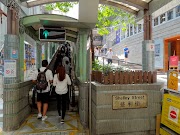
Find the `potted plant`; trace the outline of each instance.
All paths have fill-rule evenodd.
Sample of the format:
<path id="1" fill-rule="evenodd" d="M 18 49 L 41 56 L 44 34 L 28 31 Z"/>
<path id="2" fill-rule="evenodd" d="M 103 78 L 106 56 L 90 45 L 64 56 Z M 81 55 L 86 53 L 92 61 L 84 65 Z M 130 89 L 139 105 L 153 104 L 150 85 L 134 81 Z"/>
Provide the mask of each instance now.
<path id="1" fill-rule="evenodd" d="M 104 65 L 103 68 L 104 80 L 104 84 L 109 84 L 109 74 L 111 70 L 112 72 L 112 69 L 110 65 Z"/>
<path id="2" fill-rule="evenodd" d="M 100 61 L 97 60 L 93 61 L 92 66 L 92 80 L 97 81 L 101 83 L 102 81 L 101 82 L 102 78 L 102 65 L 98 62 Z"/>

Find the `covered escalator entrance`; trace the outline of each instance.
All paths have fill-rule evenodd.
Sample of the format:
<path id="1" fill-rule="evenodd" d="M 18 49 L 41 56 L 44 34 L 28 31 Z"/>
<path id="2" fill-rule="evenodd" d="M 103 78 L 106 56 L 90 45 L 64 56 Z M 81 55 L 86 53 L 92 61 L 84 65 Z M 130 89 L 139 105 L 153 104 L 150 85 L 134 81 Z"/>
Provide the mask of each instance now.
<path id="1" fill-rule="evenodd" d="M 10 39 L 17 39 L 15 43 L 19 42 L 20 46 L 13 49 L 17 49 L 20 53 L 18 56 L 16 63 L 19 66 L 16 69 L 18 75 L 15 82 L 9 85 L 10 77 L 5 78 L 4 95 L 10 95 L 12 92 L 8 93 L 14 89 L 18 89 L 19 97 L 13 96 L 15 98 L 12 99 L 8 96 L 4 96 L 4 106 L 6 107 L 6 111 L 4 111 L 4 117 L 3 130 L 6 131 L 16 130 L 13 134 L 43 134 L 48 132 L 69 134 L 88 133 L 83 129 L 88 128 L 88 90 L 89 86 L 87 82 L 89 75 L 89 67 L 90 39 L 89 35 L 92 24 L 86 23 L 80 23 L 75 19 L 68 17 L 57 15 L 36 15 L 24 17 L 20 21 L 20 37 L 18 41 L 18 36 L 7 35 L 5 44 L 14 41 Z M 71 79 L 73 83 L 69 91 L 69 103 L 65 119 L 65 122 L 62 126 L 60 123 L 56 107 L 56 100 L 54 90 L 53 90 L 49 104 L 49 108 L 47 113 L 48 117 L 47 121 L 42 122 L 42 121 L 37 120 L 37 110 L 35 107 L 35 101 L 34 105 L 29 94 L 29 90 L 32 89 L 33 85 L 30 79 L 25 81 L 24 62 L 24 50 L 26 50 L 25 45 L 25 36 L 26 34 L 34 40 L 37 48 L 36 51 L 36 63 L 34 68 L 36 69 L 41 67 L 41 61 L 46 58 L 49 62 L 49 67 L 55 75 L 55 70 L 58 64 L 60 59 L 58 59 L 61 54 L 61 49 L 64 45 L 67 50 L 71 50 L 69 54 L 70 59 L 71 63 Z M 56 40 L 52 39 L 48 40 L 39 40 L 39 31 L 40 27 L 46 30 L 54 28 L 55 29 L 61 29 L 65 30 L 65 40 Z M 16 109 L 16 113 L 12 112 L 9 104 L 13 102 L 13 105 Z M 6 52 L 10 47 L 13 48 L 14 47 L 7 45 Z M 44 51 L 42 56 L 42 46 Z M 18 93 L 16 91 L 13 93 Z"/>

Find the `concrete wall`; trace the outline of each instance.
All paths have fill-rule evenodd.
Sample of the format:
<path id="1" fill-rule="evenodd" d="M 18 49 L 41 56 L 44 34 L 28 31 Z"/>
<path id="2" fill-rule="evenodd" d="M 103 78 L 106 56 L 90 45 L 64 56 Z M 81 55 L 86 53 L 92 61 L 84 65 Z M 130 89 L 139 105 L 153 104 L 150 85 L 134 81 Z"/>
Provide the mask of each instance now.
<path id="1" fill-rule="evenodd" d="M 95 135 L 102 135 L 100 134 L 107 135 L 115 134 L 122 135 L 155 135 L 156 115 L 161 113 L 161 99 L 162 101 L 160 89 L 163 87 L 162 84 L 154 84 L 146 85 L 148 84 L 130 85 L 104 85 L 93 83 L 92 86 L 92 134 Z M 112 95 L 121 95 L 123 94 L 147 94 L 148 104 L 147 108 L 131 109 L 127 109 L 113 110 L 112 107 Z"/>
<path id="2" fill-rule="evenodd" d="M 26 82 L 15 84 L 4 84 L 3 99 L 3 130 L 6 131 L 10 131 L 18 129 L 24 120 L 27 118 L 31 111 L 31 109 L 29 105 L 28 98 L 28 93 L 30 89 L 31 87 L 32 89 L 32 82 L 28 81 L 30 82 Z"/>

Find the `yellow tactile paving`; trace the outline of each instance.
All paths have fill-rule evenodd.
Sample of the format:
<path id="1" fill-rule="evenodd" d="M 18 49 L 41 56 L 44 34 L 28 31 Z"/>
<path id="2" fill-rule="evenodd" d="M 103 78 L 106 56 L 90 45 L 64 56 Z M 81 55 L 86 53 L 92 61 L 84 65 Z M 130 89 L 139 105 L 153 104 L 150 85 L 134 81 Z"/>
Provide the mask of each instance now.
<path id="1" fill-rule="evenodd" d="M 79 117 L 77 113 L 75 112 L 67 112 L 66 115 L 65 119 L 65 123 L 63 124 L 60 123 L 60 119 L 57 115 L 57 112 L 55 111 L 51 112 L 48 112 L 47 117 L 48 115 L 48 119 L 45 121 L 38 120 L 37 117 L 36 119 L 37 114 L 31 114 L 25 121 L 18 130 L 13 133 L 13 135 L 24 135 L 33 134 L 37 134 L 42 133 L 40 134 L 49 133 L 56 133 L 56 134 L 60 133 L 60 134 L 64 132 L 65 134 L 66 135 L 75 135 L 79 133 L 83 133 L 86 134 L 85 131 L 79 121 Z"/>

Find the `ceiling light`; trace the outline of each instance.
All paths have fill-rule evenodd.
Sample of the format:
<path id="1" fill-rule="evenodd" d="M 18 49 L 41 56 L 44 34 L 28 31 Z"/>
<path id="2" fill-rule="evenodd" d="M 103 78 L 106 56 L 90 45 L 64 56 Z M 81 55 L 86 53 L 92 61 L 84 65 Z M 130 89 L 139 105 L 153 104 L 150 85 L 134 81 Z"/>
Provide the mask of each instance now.
<path id="1" fill-rule="evenodd" d="M 26 2 L 33 2 L 37 0 L 35 0 L 29 0 Z"/>
<path id="2" fill-rule="evenodd" d="M 176 39 L 179 40 L 180 40 L 180 39 Z"/>

